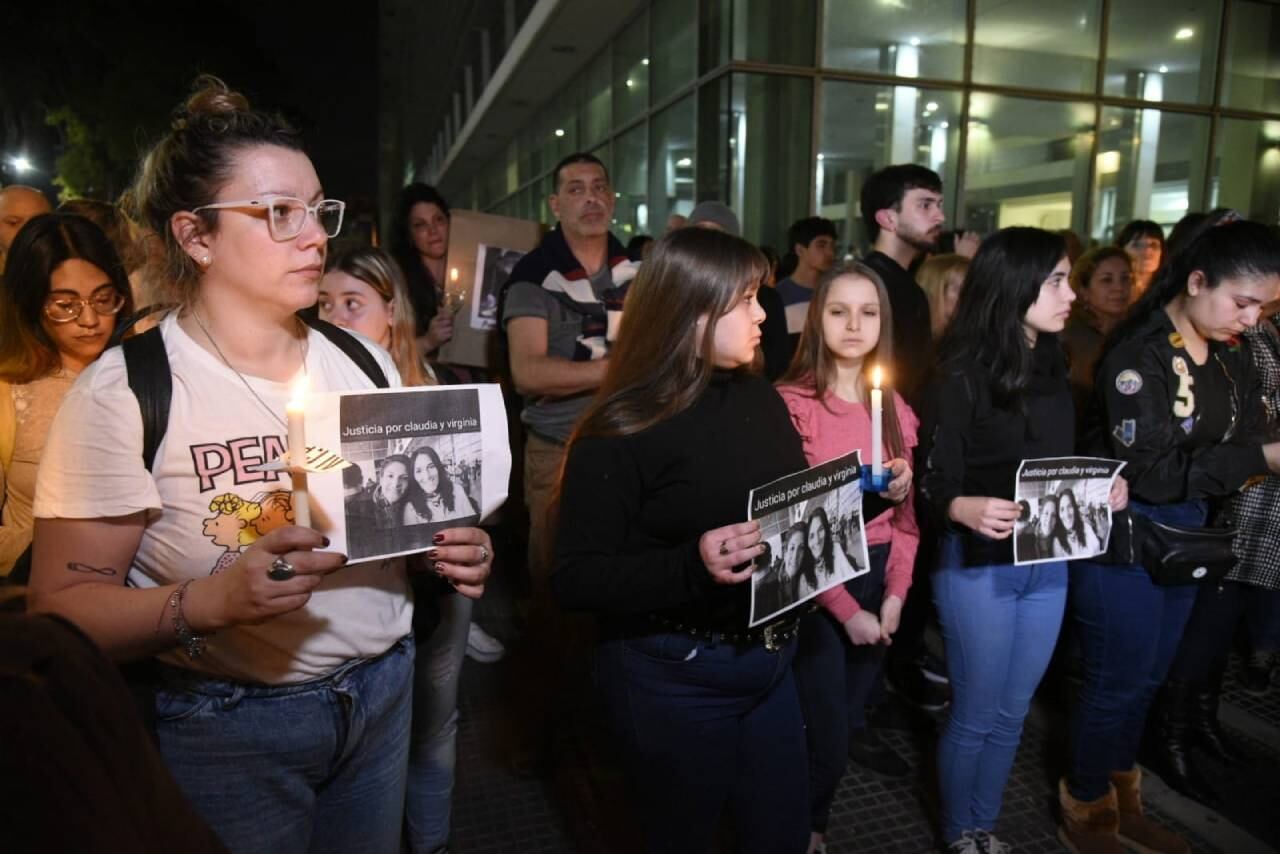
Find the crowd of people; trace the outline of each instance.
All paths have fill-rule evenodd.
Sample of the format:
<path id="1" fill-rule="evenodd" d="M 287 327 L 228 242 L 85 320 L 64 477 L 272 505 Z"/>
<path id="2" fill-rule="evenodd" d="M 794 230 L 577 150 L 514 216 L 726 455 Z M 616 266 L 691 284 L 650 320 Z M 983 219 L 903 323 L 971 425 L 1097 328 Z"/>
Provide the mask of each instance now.
<path id="1" fill-rule="evenodd" d="M 179 803 L 167 820 L 193 851 L 446 852 L 449 841 L 463 655 L 493 660 L 505 649 L 472 619 L 500 544 L 517 544 L 502 560 L 528 580 L 523 633 L 508 640 L 523 725 L 508 748 L 515 768 L 546 768 L 588 669 L 626 778 L 631 833 L 648 852 L 708 852 L 727 823 L 737 851 L 777 854 L 824 851 L 835 792 L 847 772 L 910 773 L 872 722 L 886 683 L 921 708 L 946 708 L 936 752 L 939 848 L 957 854 L 1010 851 L 994 833 L 1030 704 L 1066 629 L 1076 638 L 1082 687 L 1072 712 L 1069 758 L 1058 788 L 1061 842 L 1074 852 L 1190 851 L 1187 841 L 1144 813 L 1138 757 L 1148 730 L 1146 764 L 1182 793 L 1211 804 L 1217 796 L 1191 759 L 1192 743 L 1235 761 L 1216 714 L 1235 627 L 1245 619 L 1255 643 L 1248 683 L 1265 692 L 1280 624 L 1280 532 L 1273 509 L 1280 486 L 1280 232 L 1225 210 L 1189 215 L 1168 237 L 1155 222 L 1130 222 L 1112 245 L 1081 250 L 1079 238 L 1028 226 L 952 235 L 945 253 L 943 182 L 922 165 L 891 165 L 866 178 L 859 205 L 871 250 L 855 259 L 831 221 L 809 216 L 791 225 L 782 259 L 745 240 L 733 210 L 707 199 L 661 236 L 625 247 L 611 232 L 615 195 L 607 165 L 589 153 L 570 154 L 552 172 L 554 227 L 513 266 L 492 307 L 501 346 L 488 372 L 447 364 L 441 350 L 456 334 L 444 289 L 452 209 L 433 186 L 406 186 L 386 246 L 328 245 L 342 234 L 344 202 L 328 198 L 295 128 L 212 78 L 202 78 L 118 205 L 72 200 L 56 210 L 31 187 L 0 188 L 0 462 L 3 474 L 0 573 L 25 594 L 28 621 L 67 622 L 116 663 L 138 698 L 138 760 Z M 368 554 L 403 550 L 407 529 L 436 532 L 408 557 L 353 562 L 298 518 L 288 476 L 199 469 L 200 448 L 282 448 L 290 383 L 302 374 L 316 392 L 499 380 L 520 420 L 512 445 L 528 526 L 512 539 L 481 525 L 475 490 L 484 463 L 422 440 L 343 471 L 350 537 L 386 541 Z M 889 484 L 858 513 L 815 506 L 780 533 L 776 555 L 745 511 L 751 489 L 857 450 L 885 460 Z M 1103 507 L 1056 486 L 1030 504 L 1014 498 L 1022 461 L 1076 455 L 1124 461 Z M 882 446 L 873 450 L 872 376 L 886 375 Z M 925 644 L 932 625 L 942 635 L 942 662 Z M 752 590 L 767 621 L 751 627 Z M 1186 544 L 1204 566 L 1177 559 Z"/>

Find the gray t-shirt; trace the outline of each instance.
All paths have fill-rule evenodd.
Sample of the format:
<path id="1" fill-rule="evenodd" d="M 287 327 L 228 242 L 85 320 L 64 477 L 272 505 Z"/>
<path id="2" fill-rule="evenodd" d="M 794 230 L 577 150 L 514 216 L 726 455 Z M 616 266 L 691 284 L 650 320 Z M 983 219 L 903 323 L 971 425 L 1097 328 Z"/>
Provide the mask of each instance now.
<path id="1" fill-rule="evenodd" d="M 568 360 L 573 356 L 577 338 L 581 335 L 583 315 L 575 311 L 537 284 L 517 281 L 511 285 L 506 295 L 502 320 L 504 327 L 515 317 L 537 317 L 547 320 L 547 355 Z M 578 417 L 586 407 L 595 392 L 590 391 L 564 397 L 526 396 L 522 419 L 527 429 L 545 438 L 560 442 L 567 442 Z M 589 281 L 597 297 L 613 285 L 611 268 L 606 264 Z"/>

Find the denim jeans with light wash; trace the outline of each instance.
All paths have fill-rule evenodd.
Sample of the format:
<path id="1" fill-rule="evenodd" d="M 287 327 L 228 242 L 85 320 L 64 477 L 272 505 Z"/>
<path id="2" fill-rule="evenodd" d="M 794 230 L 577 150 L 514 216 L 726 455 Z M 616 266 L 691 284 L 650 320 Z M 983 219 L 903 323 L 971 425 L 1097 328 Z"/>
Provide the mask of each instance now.
<path id="1" fill-rule="evenodd" d="M 378 658 L 353 660 L 323 679 L 283 686 L 252 686 L 166 668 L 156 696 L 157 732 L 161 754 L 186 796 L 232 852 L 384 854 L 398 850 L 405 794 L 414 649 L 411 635 L 404 637 Z"/>
<path id="2" fill-rule="evenodd" d="M 774 653 L 759 644 L 741 645 L 660 630 L 654 633 L 606 640 L 599 645 L 596 680 L 605 691 L 635 797 L 631 802 L 642 824 L 646 851 L 652 854 L 701 854 L 712 847 L 720 814 L 727 811 L 736 831 L 738 851 L 744 854 L 804 854 L 809 839 L 808 767 L 802 716 L 791 665 L 796 646 L 794 639 Z"/>
<path id="3" fill-rule="evenodd" d="M 950 843 L 969 830 L 994 830 L 1030 703 L 1051 659 L 1062 621 L 1067 595 L 1067 568 L 1063 560 L 1035 564 L 964 567 L 962 541 L 958 535 L 948 534 L 942 543 L 938 569 L 933 576 L 934 596 L 941 623 L 952 693 L 949 715 L 939 741 L 937 757 L 941 800 L 943 840 Z"/>
<path id="4" fill-rule="evenodd" d="M 865 708 L 881 672 L 886 647 L 880 644 L 852 645 L 843 627 L 831 614 L 821 608 L 804 616 L 794 666 L 795 676 L 805 720 L 810 766 L 810 830 L 825 834 L 836 791 L 848 765 L 849 742 L 852 735 L 866 726 Z M 843 585 L 862 607 L 878 615 L 884 594 L 885 570 L 890 548 L 888 543 L 868 547 L 870 570 Z"/>
<path id="5" fill-rule="evenodd" d="M 1070 602 L 1080 638 L 1083 681 L 1072 722 L 1072 742 L 1068 787 L 1073 798 L 1088 802 L 1108 795 L 1112 771 L 1128 771 L 1134 764 L 1151 702 L 1171 666 L 1200 585 L 1161 586 L 1154 583 L 1142 565 L 1107 565 L 1084 560 L 1073 562 L 1070 572 Z M 1197 501 L 1155 507 L 1130 500 L 1130 509 L 1162 522 L 1193 527 L 1205 524 L 1206 505 Z"/>
<path id="6" fill-rule="evenodd" d="M 439 596 L 440 621 L 429 637 L 419 644 L 414 666 L 413 705 L 405 814 L 408 846 L 412 854 L 426 854 L 447 845 L 450 829 L 451 798 L 454 782 L 458 720 L 457 700 L 459 679 L 465 653 L 473 605 L 472 600 L 459 594 Z"/>

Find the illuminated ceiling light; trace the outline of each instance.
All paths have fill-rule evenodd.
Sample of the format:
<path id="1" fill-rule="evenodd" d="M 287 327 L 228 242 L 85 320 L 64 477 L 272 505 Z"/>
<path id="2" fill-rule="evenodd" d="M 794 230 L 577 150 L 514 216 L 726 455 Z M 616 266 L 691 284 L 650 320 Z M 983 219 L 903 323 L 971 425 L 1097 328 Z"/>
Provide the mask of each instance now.
<path id="1" fill-rule="evenodd" d="M 632 88 L 634 85 L 634 81 L 630 78 L 625 79 L 625 86 L 628 88 Z"/>
<path id="2" fill-rule="evenodd" d="M 888 103 L 882 102 L 877 102 L 875 105 L 875 111 L 888 111 L 889 107 Z"/>
<path id="3" fill-rule="evenodd" d="M 822 153 L 818 153 L 817 156 L 817 160 L 820 161 L 824 160 L 824 154 Z"/>
<path id="4" fill-rule="evenodd" d="M 949 127 L 949 122 L 945 121 L 944 121 L 939 125 L 943 129 L 948 129 Z"/>
<path id="5" fill-rule="evenodd" d="M 1079 20 L 1079 26 L 1083 27 L 1087 27 L 1087 17 L 1083 16 Z"/>
<path id="6" fill-rule="evenodd" d="M 565 134 L 565 130 L 558 128 L 554 130 L 554 135 L 557 137 L 563 137 Z"/>
<path id="7" fill-rule="evenodd" d="M 676 166 L 684 168 L 692 166 L 692 162 L 691 158 L 685 157 L 678 160 L 677 159 Z"/>
<path id="8" fill-rule="evenodd" d="M 1194 35 L 1194 30 L 1189 27 L 1181 27 L 1175 33 L 1174 38 L 1177 40 L 1186 40 L 1191 39 Z"/>
<path id="9" fill-rule="evenodd" d="M 915 46 L 919 46 L 921 43 L 921 39 L 918 37 L 911 37 L 909 40 L 910 45 Z"/>
<path id="10" fill-rule="evenodd" d="M 11 164 L 14 170 L 19 174 L 31 171 L 34 167 L 30 160 L 24 156 L 18 156 L 11 159 Z"/>
<path id="11" fill-rule="evenodd" d="M 645 57 L 646 58 L 642 58 L 641 63 L 642 65 L 647 66 L 651 63 L 650 62 L 649 58 Z"/>
<path id="12" fill-rule="evenodd" d="M 1163 64 L 1158 67 L 1158 71 L 1161 73 L 1168 73 L 1169 69 L 1168 65 Z"/>
<path id="13" fill-rule="evenodd" d="M 1111 174 L 1119 171 L 1120 165 L 1120 152 L 1112 150 L 1100 153 L 1097 157 L 1097 170 L 1099 174 Z"/>
<path id="14" fill-rule="evenodd" d="M 930 101 L 926 104 L 925 109 L 931 112 L 937 111 L 939 108 L 937 102 Z"/>

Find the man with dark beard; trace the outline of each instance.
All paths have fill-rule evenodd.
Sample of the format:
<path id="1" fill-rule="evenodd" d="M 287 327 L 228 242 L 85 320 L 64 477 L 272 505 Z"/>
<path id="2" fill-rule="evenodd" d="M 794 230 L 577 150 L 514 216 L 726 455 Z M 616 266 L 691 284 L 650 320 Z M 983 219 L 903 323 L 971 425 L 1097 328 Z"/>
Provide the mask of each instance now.
<path id="1" fill-rule="evenodd" d="M 941 178 L 933 171 L 913 163 L 888 167 L 872 175 L 863 186 L 860 199 L 862 216 L 873 250 L 863 261 L 881 275 L 889 295 L 893 318 L 894 365 L 889 366 L 891 386 L 915 406 L 916 393 L 923 383 L 931 361 L 932 340 L 928 299 L 926 293 L 914 280 L 908 271 L 918 255 L 937 250 L 944 220 Z"/>

